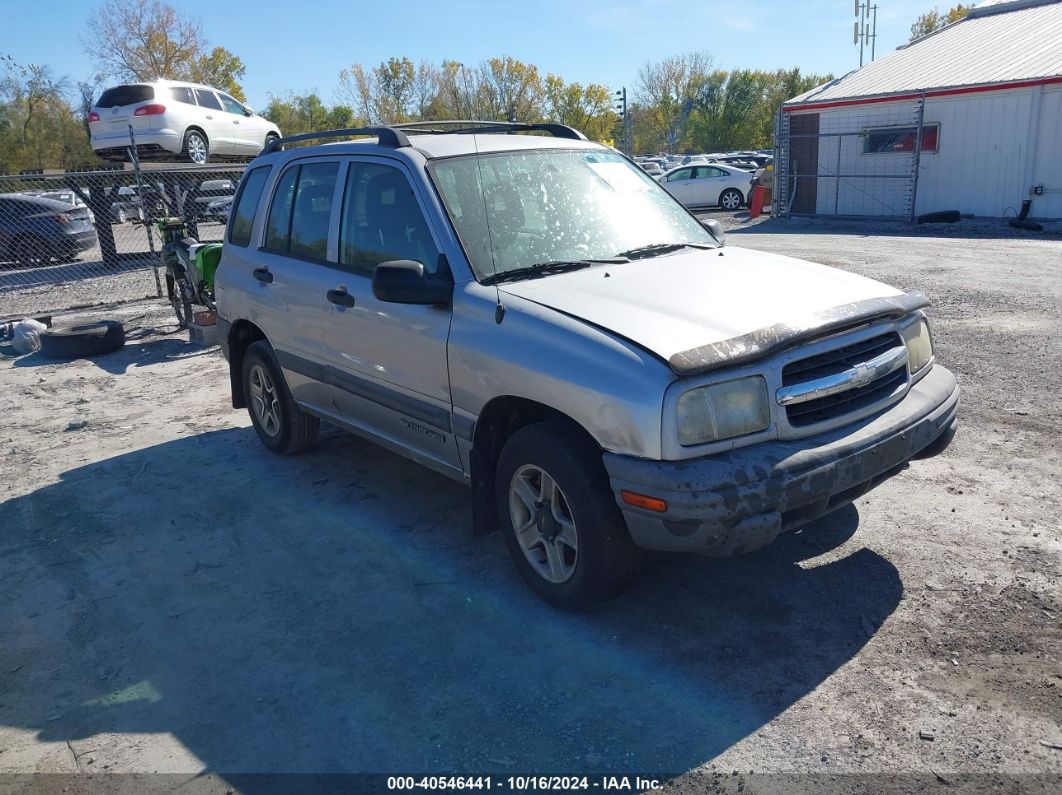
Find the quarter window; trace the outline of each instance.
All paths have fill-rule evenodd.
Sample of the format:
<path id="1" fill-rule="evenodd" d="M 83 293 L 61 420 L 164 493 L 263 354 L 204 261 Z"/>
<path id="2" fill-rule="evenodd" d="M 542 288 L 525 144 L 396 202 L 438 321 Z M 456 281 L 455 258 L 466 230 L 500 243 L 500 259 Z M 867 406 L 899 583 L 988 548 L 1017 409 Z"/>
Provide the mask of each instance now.
<path id="1" fill-rule="evenodd" d="M 235 245 L 244 247 L 249 245 L 255 213 L 261 197 L 265 183 L 271 170 L 271 166 L 262 166 L 250 170 L 242 179 L 237 198 L 234 207 L 231 228 L 229 234 L 229 242 Z"/>
<path id="2" fill-rule="evenodd" d="M 180 102 L 186 104 L 195 105 L 196 103 L 192 88 L 181 86 L 175 86 L 170 88 L 171 95 L 174 101 Z"/>
<path id="3" fill-rule="evenodd" d="M 348 170 L 340 228 L 339 253 L 340 263 L 369 276 L 380 262 L 403 259 L 421 262 L 429 273 L 437 270 L 438 252 L 411 186 L 403 173 L 392 167 L 366 163 L 351 163 Z"/>
<path id="4" fill-rule="evenodd" d="M 223 110 L 222 105 L 213 91 L 201 89 L 193 89 L 199 105 L 203 107 L 218 110 Z"/>

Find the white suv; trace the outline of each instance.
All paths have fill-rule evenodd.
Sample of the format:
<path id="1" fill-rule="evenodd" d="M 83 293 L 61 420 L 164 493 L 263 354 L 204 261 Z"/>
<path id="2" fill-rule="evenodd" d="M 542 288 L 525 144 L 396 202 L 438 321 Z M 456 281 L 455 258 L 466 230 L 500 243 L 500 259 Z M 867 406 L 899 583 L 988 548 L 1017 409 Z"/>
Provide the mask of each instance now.
<path id="1" fill-rule="evenodd" d="M 232 97 L 212 87 L 198 84 L 162 80 L 154 82 L 124 85 L 106 89 L 88 116 L 92 150 L 101 157 L 110 160 L 125 160 L 130 142 L 130 125 L 140 158 L 178 158 L 201 164 L 212 158 L 247 158 L 257 156 L 268 143 L 281 137 L 278 127 Z"/>

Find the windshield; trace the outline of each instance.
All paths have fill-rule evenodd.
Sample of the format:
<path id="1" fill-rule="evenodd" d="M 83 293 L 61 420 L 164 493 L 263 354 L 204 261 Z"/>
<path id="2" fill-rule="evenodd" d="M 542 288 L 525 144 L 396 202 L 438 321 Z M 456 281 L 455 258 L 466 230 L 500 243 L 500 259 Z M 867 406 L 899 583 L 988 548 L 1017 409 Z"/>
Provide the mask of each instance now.
<path id="1" fill-rule="evenodd" d="M 629 250 L 661 244 L 716 244 L 709 232 L 650 177 L 616 153 L 601 151 L 545 149 L 479 155 L 464 156 L 431 162 L 428 167 L 478 279 L 497 277 L 506 272 L 553 262 L 609 259 Z"/>

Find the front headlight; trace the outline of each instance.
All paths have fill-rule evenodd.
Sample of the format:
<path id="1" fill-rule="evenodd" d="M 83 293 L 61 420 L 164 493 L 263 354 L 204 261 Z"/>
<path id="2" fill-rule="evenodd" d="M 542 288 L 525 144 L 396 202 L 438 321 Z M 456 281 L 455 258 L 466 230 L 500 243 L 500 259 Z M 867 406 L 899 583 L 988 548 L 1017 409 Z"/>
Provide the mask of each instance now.
<path id="1" fill-rule="evenodd" d="M 933 357 L 932 343 L 929 329 L 925 319 L 920 317 L 900 328 L 900 332 L 909 354 L 909 368 L 912 375 L 920 371 L 930 363 Z"/>
<path id="2" fill-rule="evenodd" d="M 678 435 L 679 443 L 684 446 L 696 445 L 744 435 L 767 429 L 770 424 L 770 413 L 766 383 L 762 376 L 752 376 L 728 382 L 692 389 L 680 396 L 677 405 Z"/>

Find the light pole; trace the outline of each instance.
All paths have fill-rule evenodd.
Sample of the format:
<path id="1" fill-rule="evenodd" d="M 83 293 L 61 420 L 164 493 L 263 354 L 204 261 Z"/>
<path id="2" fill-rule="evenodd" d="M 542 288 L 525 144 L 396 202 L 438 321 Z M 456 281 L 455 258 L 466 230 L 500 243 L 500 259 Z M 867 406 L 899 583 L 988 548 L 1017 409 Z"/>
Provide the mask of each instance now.
<path id="1" fill-rule="evenodd" d="M 623 151 L 628 157 L 632 157 L 633 147 L 627 99 L 627 92 L 625 86 L 615 92 L 615 104 L 616 110 L 620 112 L 623 125 Z"/>

